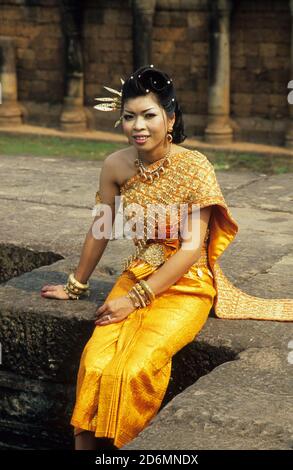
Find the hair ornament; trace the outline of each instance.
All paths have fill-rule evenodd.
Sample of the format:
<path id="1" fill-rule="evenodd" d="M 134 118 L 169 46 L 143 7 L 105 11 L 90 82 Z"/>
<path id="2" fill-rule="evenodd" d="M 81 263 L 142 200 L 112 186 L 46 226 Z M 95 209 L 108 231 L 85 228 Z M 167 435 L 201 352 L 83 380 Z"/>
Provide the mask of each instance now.
<path id="1" fill-rule="evenodd" d="M 112 88 L 106 86 L 102 87 L 104 88 L 108 91 L 119 96 L 109 97 L 103 97 L 95 98 L 95 100 L 100 101 L 101 101 L 101 103 L 94 106 L 95 109 L 108 112 L 109 111 L 116 111 L 120 109 L 121 109 L 121 102 L 122 90 L 116 90 Z M 119 120 L 116 121 L 114 125 L 115 128 L 120 124 L 121 118 L 120 116 Z M 122 85 L 123 85 L 125 81 L 121 78 L 120 78 Z"/>
<path id="2" fill-rule="evenodd" d="M 165 77 L 159 72 L 155 70 L 149 70 L 154 68 L 154 64 L 150 64 L 149 67 L 151 69 L 143 71 L 139 74 L 137 76 L 142 87 L 147 94 L 152 90 L 162 95 L 169 96 L 172 78 Z M 102 86 L 114 96 L 110 97 L 101 97 L 95 98 L 95 100 L 101 102 L 93 107 L 98 110 L 107 112 L 121 110 L 122 106 L 122 91 L 125 81 L 120 77 L 122 88 L 119 90 L 114 89 L 107 86 Z M 115 122 L 114 127 L 115 128 L 121 123 L 122 117 L 122 116 Z M 170 102 L 169 107 L 172 103 L 171 111 L 173 109 L 173 105 L 175 98 L 173 97 Z M 130 76 L 130 79 L 134 79 L 134 74 Z"/>

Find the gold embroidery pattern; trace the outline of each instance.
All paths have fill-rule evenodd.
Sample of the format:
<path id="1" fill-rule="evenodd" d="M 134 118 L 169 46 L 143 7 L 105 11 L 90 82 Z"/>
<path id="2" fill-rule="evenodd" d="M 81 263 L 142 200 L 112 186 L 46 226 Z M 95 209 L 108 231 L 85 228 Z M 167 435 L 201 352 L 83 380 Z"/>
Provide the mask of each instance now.
<path id="1" fill-rule="evenodd" d="M 145 261 L 156 268 L 165 262 L 165 253 L 162 244 L 154 243 L 146 247 L 139 255 L 139 259 L 141 259 Z"/>
<path id="2" fill-rule="evenodd" d="M 151 226 L 158 232 L 158 225 L 156 220 L 152 214 L 147 213 L 147 204 L 157 204 L 165 207 L 169 205 L 176 205 L 179 209 L 179 204 L 187 204 L 189 213 L 194 203 L 203 207 L 209 205 L 203 192 L 198 194 L 199 198 L 206 203 L 202 206 L 197 197 L 197 190 L 204 185 L 215 185 L 215 176 L 213 176 L 213 167 L 204 155 L 194 150 L 185 151 L 172 155 L 172 161 L 170 166 L 166 168 L 164 173 L 160 179 L 155 179 L 151 185 L 143 181 L 136 175 L 128 180 L 121 188 L 121 196 L 124 209 L 129 205 L 133 203 L 140 205 L 144 210 L 144 239 L 137 241 L 133 239 L 135 245 L 135 252 L 123 261 L 122 270 L 127 270 L 136 259 L 140 259 L 144 260 L 156 268 L 167 260 L 163 245 L 164 241 L 159 244 L 157 240 L 153 243 L 147 237 L 146 231 L 147 229 L 146 219 Z M 200 259 L 192 266 L 208 266 L 208 261 L 207 250 L 209 234 L 208 228 L 206 234 L 201 251 Z M 218 186 L 215 191 L 215 195 L 212 196 L 208 186 L 205 191 L 209 193 L 211 204 L 215 204 L 215 196 L 219 204 L 225 205 L 224 199 Z M 97 190 L 95 199 L 97 204 L 101 203 L 101 198 Z M 125 220 L 129 220 L 133 214 L 128 215 L 130 216 L 125 216 Z M 180 215 L 178 219 L 178 225 L 180 222 Z"/>
<path id="3" fill-rule="evenodd" d="M 293 321 L 293 299 L 267 299 L 254 296 L 242 291 L 231 283 L 224 274 L 219 264 L 216 262 L 214 269 L 215 273 L 216 285 L 218 293 L 215 304 L 215 313 L 219 318 L 234 319 L 250 319 L 263 320 L 286 321 Z"/>
<path id="4" fill-rule="evenodd" d="M 201 180 L 205 180 L 207 172 L 214 168 L 211 165 L 206 168 L 207 160 L 205 156 L 195 151 L 185 151 L 172 156 L 172 164 L 165 171 L 161 178 L 154 181 L 152 185 L 146 184 L 134 176 L 123 185 L 121 189 L 121 194 L 124 206 L 132 203 L 136 203 L 144 207 L 146 212 L 146 204 L 158 204 L 163 206 L 174 205 L 178 206 L 183 203 L 188 204 L 188 211 L 190 212 L 192 204 L 199 204 L 194 199 L 194 188 L 189 186 L 192 179 L 193 185 L 200 185 L 200 180 L 198 183 L 199 174 L 190 174 L 191 171 L 199 168 L 198 163 L 195 166 L 195 160 L 202 160 Z M 142 247 L 138 246 L 134 254 L 129 257 L 125 260 L 124 270 L 128 269 L 136 258 L 143 259 L 153 266 L 158 266 L 167 260 L 163 248 L 153 247 Z M 207 266 L 207 242 L 209 233 L 208 229 L 206 235 L 201 251 L 201 256 L 195 266 Z M 157 228 L 156 222 L 152 216 L 148 216 L 148 223 Z M 223 203 L 223 199 L 220 199 L 219 203 Z M 180 216 L 177 223 L 180 224 Z M 146 231 L 146 222 L 144 226 Z"/>
<path id="5" fill-rule="evenodd" d="M 164 263 L 167 259 L 167 257 L 164 248 L 164 242 L 159 243 L 157 242 L 153 242 L 146 246 L 140 253 L 140 254 L 136 257 L 145 261 L 154 267 L 157 267 Z M 207 248 L 208 241 L 209 235 L 209 229 L 208 227 L 205 237 L 203 245 L 201 248 L 201 254 L 199 260 L 192 266 L 198 267 L 202 266 L 206 267 L 208 265 Z"/>
<path id="6" fill-rule="evenodd" d="M 162 205 L 187 203 L 189 211 L 194 203 L 201 208 L 214 205 L 209 224 L 209 229 L 202 247 L 201 256 L 196 265 L 208 265 L 211 269 L 217 294 L 215 298 L 214 309 L 217 317 L 229 319 L 247 319 L 289 321 L 293 321 L 293 299 L 269 299 L 252 296 L 242 291 L 231 283 L 222 271 L 218 259 L 238 233 L 238 226 L 231 213 L 226 203 L 217 180 L 213 166 L 209 161 L 206 156 L 195 150 L 172 155 L 172 162 L 160 179 L 156 179 L 151 185 L 141 181 L 136 175 L 130 179 L 120 188 L 123 204 L 136 203 L 145 208 L 147 204 L 162 204 Z M 137 256 L 153 266 L 158 266 L 167 259 L 164 247 L 168 246 L 168 240 L 159 242 L 152 240 L 147 240 L 148 245 L 141 250 L 138 243 L 136 254 L 130 259 L 135 260 Z M 97 191 L 96 202 L 101 202 Z M 197 271 L 200 277 L 200 267 Z M 177 246 L 172 252 L 176 252 Z"/>

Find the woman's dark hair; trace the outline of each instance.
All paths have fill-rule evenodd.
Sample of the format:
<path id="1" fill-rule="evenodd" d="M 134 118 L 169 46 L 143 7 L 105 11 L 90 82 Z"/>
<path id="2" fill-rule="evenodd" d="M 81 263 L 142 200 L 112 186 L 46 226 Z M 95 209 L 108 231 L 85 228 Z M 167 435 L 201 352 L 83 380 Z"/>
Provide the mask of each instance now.
<path id="1" fill-rule="evenodd" d="M 160 105 L 164 108 L 170 118 L 175 111 L 175 120 L 172 133 L 173 141 L 174 143 L 178 144 L 184 141 L 186 137 L 184 133 L 184 126 L 182 112 L 181 108 L 176 98 L 172 79 L 167 74 L 156 68 L 148 66 L 143 66 L 138 69 L 130 76 L 126 79 L 122 87 L 121 106 L 121 113 L 122 111 L 126 100 L 140 96 L 146 95 L 150 92 L 153 92 L 156 96 Z"/>

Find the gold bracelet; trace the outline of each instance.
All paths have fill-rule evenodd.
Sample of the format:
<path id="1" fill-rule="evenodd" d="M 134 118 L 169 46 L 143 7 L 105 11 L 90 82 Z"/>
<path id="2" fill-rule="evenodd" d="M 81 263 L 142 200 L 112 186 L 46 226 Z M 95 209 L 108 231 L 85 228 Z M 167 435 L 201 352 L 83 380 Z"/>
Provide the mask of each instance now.
<path id="1" fill-rule="evenodd" d="M 68 277 L 69 282 L 76 286 L 78 288 L 82 290 L 87 290 L 89 287 L 89 282 L 88 282 L 85 284 L 81 283 L 75 279 L 73 271 L 71 274 L 70 272 L 69 279 Z"/>
<path id="2" fill-rule="evenodd" d="M 70 273 L 68 277 L 67 283 L 63 287 L 64 291 L 68 294 L 69 298 L 75 300 L 79 299 L 81 295 L 85 295 L 88 296 L 90 292 L 89 285 L 89 283 L 85 284 L 83 284 L 78 281 L 74 278 L 74 273 Z"/>
<path id="3" fill-rule="evenodd" d="M 147 294 L 140 284 L 138 283 L 137 282 L 135 286 L 136 288 L 140 294 L 144 299 L 146 304 L 148 305 L 150 304 L 150 300 Z"/>
<path id="4" fill-rule="evenodd" d="M 144 298 L 147 305 L 150 305 L 151 301 L 151 299 L 150 299 L 148 294 L 143 287 L 139 284 L 138 283 L 140 291 L 143 297 Z"/>
<path id="5" fill-rule="evenodd" d="M 155 299 L 155 295 L 153 291 L 149 285 L 148 285 L 146 281 L 142 280 L 140 280 L 139 283 L 146 292 L 151 302 L 152 301 Z"/>
<path id="6" fill-rule="evenodd" d="M 73 293 L 69 290 L 67 285 L 64 285 L 63 287 L 64 291 L 68 294 L 69 298 L 73 300 L 77 300 L 79 299 L 79 295 Z"/>
<path id="7" fill-rule="evenodd" d="M 130 290 L 129 293 L 130 298 L 132 298 L 134 303 L 137 307 L 140 307 L 141 306 L 140 299 L 138 299 L 137 295 L 132 291 L 134 290 Z"/>
<path id="8" fill-rule="evenodd" d="M 66 291 L 70 299 L 79 299 L 80 295 L 84 294 L 89 295 L 89 285 L 88 281 L 87 284 L 83 284 L 75 279 L 74 274 L 70 273 L 67 280 L 67 284 L 64 287 L 65 293 Z"/>
<path id="9" fill-rule="evenodd" d="M 135 294 L 139 300 L 140 304 L 140 305 L 142 308 L 146 306 L 146 304 L 143 298 L 134 285 L 132 288 L 132 290 Z"/>
<path id="10" fill-rule="evenodd" d="M 68 290 L 72 293 L 78 295 L 85 293 L 89 290 L 88 289 L 86 290 L 82 290 L 76 287 L 75 286 L 68 282 L 66 285 Z"/>
<path id="11" fill-rule="evenodd" d="M 135 286 L 140 295 L 143 297 L 144 301 L 147 304 L 145 305 L 149 305 L 149 299 L 147 295 L 146 294 L 146 293 L 139 283 L 135 283 L 137 284 Z"/>
<path id="12" fill-rule="evenodd" d="M 130 299 L 132 303 L 135 308 L 139 308 L 140 307 L 140 303 L 136 297 L 133 292 L 129 291 L 126 296 Z"/>
<path id="13" fill-rule="evenodd" d="M 63 285 L 63 289 L 68 295 L 70 299 L 78 300 L 81 296 L 88 296 L 90 295 L 90 291 L 89 289 L 85 292 L 83 292 L 79 294 L 77 294 L 71 291 L 68 287 L 68 285 Z"/>
<path id="14" fill-rule="evenodd" d="M 135 286 L 140 294 L 141 294 L 145 301 L 148 306 L 150 304 L 150 300 L 148 295 L 142 286 L 141 286 L 138 282 Z"/>
<path id="15" fill-rule="evenodd" d="M 139 299 L 141 307 L 146 307 L 146 304 L 142 296 L 138 291 L 136 288 L 136 284 L 135 286 L 133 286 L 131 290 L 135 293 L 136 297 Z"/>

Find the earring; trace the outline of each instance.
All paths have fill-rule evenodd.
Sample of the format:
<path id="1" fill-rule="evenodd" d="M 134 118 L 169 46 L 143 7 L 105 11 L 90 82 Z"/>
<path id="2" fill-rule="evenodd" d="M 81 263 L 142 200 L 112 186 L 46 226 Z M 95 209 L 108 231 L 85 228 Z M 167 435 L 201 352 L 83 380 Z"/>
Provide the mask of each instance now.
<path id="1" fill-rule="evenodd" d="M 167 141 L 168 139 L 169 143 L 171 143 L 173 139 L 173 137 L 171 133 L 173 130 L 173 129 L 169 130 L 168 129 L 167 137 Z"/>

